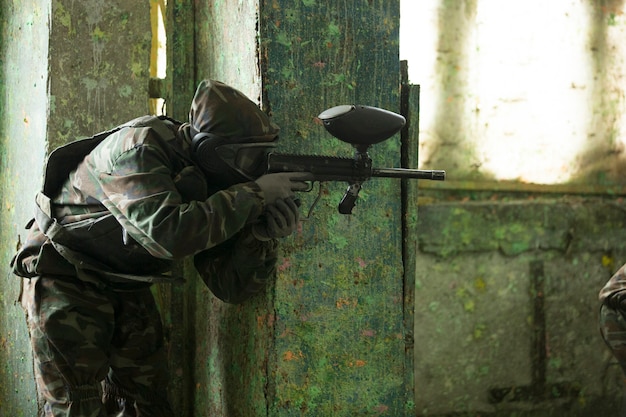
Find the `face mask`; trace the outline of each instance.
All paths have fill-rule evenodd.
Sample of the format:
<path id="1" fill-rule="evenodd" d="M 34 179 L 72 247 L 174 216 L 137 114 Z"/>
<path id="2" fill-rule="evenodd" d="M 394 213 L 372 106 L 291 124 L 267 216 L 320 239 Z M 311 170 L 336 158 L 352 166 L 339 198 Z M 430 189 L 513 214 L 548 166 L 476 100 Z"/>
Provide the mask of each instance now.
<path id="1" fill-rule="evenodd" d="M 215 147 L 215 151 L 219 158 L 231 168 L 249 180 L 255 180 L 264 174 L 267 168 L 267 155 L 276 147 L 276 143 L 266 142 L 256 143 L 226 144 Z"/>

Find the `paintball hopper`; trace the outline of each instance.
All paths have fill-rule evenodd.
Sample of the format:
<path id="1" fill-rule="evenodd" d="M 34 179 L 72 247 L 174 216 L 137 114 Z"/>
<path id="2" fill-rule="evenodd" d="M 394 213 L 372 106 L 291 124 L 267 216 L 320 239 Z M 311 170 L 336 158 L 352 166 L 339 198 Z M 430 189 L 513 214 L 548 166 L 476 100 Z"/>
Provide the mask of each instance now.
<path id="1" fill-rule="evenodd" d="M 400 130 L 405 125 L 406 121 L 404 117 L 398 114 L 379 108 L 369 106 L 357 105 L 339 105 L 326 110 L 319 114 L 318 118 L 322 121 L 325 128 L 331 135 L 344 142 L 349 143 L 358 148 L 366 148 L 372 145 L 383 141 L 389 138 Z"/>

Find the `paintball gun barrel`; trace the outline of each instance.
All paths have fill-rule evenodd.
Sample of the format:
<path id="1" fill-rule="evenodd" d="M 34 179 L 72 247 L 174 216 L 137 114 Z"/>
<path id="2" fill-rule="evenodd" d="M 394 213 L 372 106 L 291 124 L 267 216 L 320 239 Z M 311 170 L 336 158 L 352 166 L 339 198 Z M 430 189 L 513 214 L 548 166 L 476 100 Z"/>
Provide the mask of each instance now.
<path id="1" fill-rule="evenodd" d="M 402 129 L 406 122 L 403 116 L 380 108 L 358 105 L 341 105 L 326 110 L 318 116 L 325 128 L 331 135 L 344 142 L 351 144 L 355 149 L 354 158 L 313 155 L 295 155 L 272 153 L 268 154 L 268 173 L 287 172 L 311 172 L 317 181 L 347 181 L 349 186 L 340 203 L 338 209 L 341 214 L 351 214 L 356 202 L 362 183 L 373 177 L 434 180 L 441 181 L 445 180 L 445 170 L 424 170 L 400 168 L 374 168 L 368 152 L 370 146 L 388 139 Z"/>

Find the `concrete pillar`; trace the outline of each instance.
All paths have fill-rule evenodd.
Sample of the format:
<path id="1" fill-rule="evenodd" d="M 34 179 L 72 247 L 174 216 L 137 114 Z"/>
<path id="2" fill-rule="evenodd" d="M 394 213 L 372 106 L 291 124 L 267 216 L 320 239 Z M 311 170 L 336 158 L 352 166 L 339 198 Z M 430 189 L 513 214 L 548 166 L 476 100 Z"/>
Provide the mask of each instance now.
<path id="1" fill-rule="evenodd" d="M 45 157 L 55 147 L 109 128 L 148 112 L 148 84 L 151 34 L 149 2 L 131 2 L 115 0 L 109 2 L 56 0 L 51 2 L 10 0 L 0 5 L 2 36 L 0 40 L 0 147 L 2 166 L 0 193 L 3 208 L 0 213 L 3 277 L 0 281 L 0 409 L 0 415 L 25 416 L 36 415 L 37 405 L 26 324 L 21 309 L 17 303 L 20 281 L 9 274 L 9 262 L 17 247 L 25 238 L 24 226 L 33 213 L 35 192 L 40 188 Z"/>

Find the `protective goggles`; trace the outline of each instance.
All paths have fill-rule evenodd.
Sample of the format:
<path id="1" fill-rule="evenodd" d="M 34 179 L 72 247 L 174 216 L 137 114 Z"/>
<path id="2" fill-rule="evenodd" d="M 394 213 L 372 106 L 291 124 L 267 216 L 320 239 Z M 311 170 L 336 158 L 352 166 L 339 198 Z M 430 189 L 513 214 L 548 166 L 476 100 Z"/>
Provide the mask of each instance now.
<path id="1" fill-rule="evenodd" d="M 267 168 L 267 155 L 276 147 L 276 143 L 270 142 L 262 142 L 258 143 L 224 144 L 215 148 L 215 151 L 219 158 L 231 168 L 248 179 L 255 180 L 265 173 Z"/>

